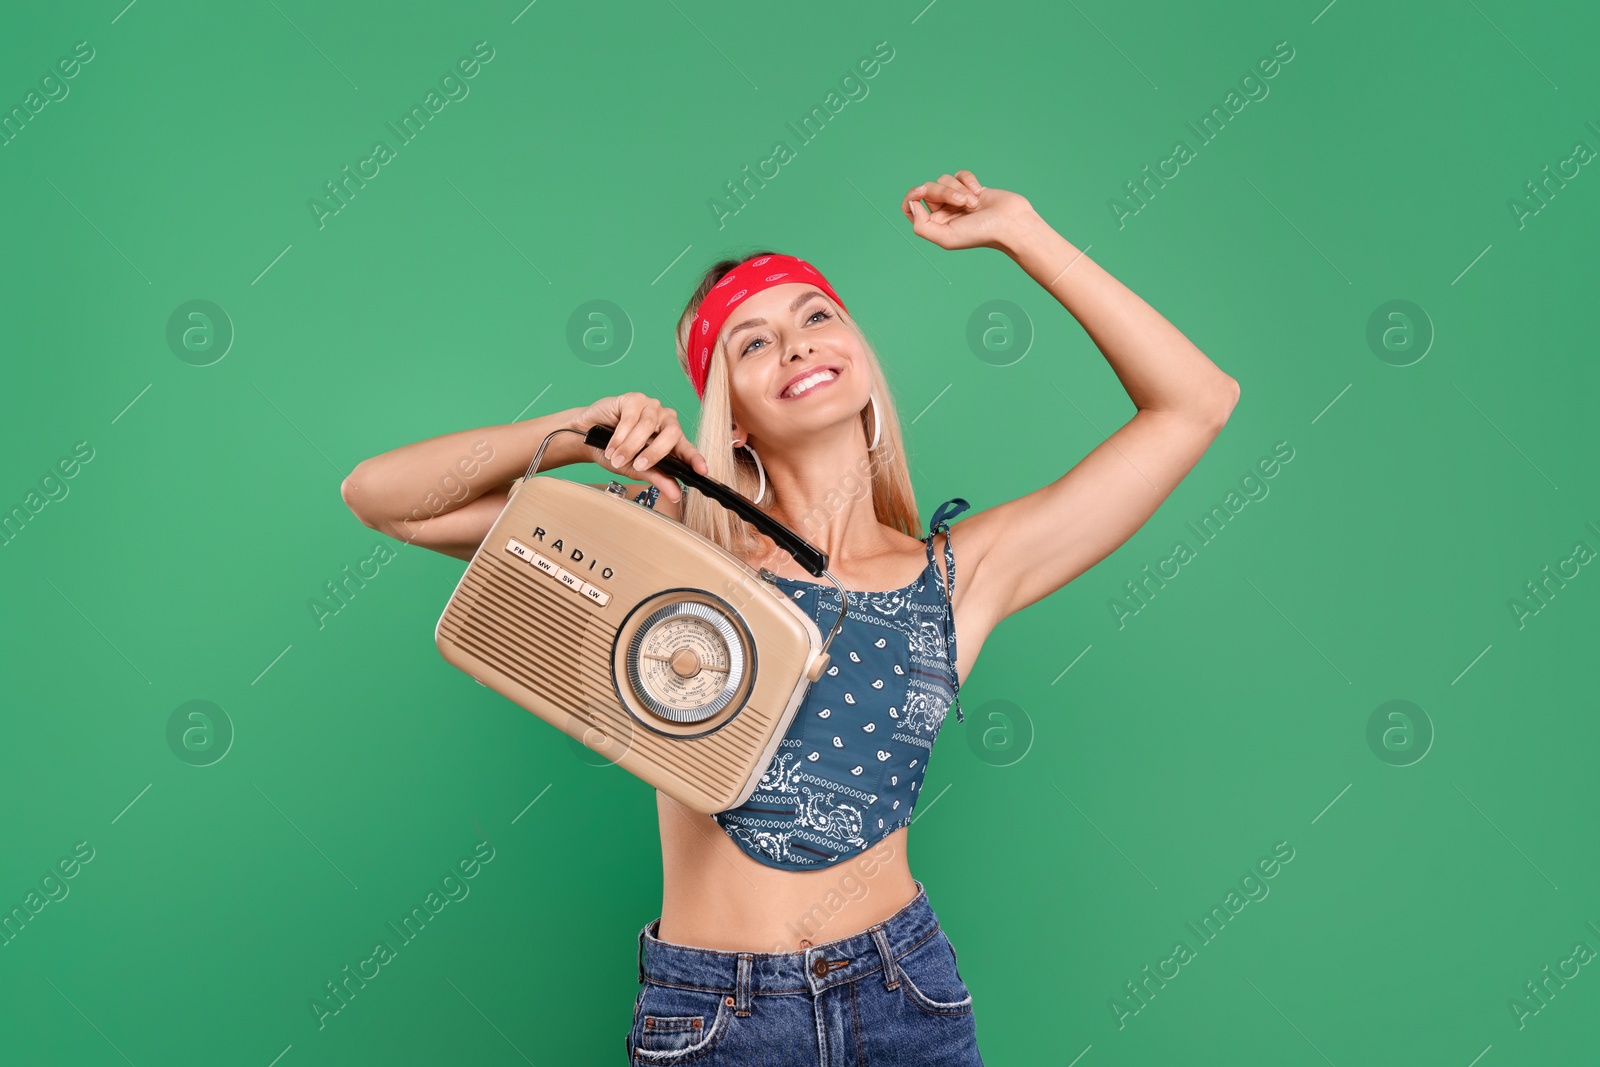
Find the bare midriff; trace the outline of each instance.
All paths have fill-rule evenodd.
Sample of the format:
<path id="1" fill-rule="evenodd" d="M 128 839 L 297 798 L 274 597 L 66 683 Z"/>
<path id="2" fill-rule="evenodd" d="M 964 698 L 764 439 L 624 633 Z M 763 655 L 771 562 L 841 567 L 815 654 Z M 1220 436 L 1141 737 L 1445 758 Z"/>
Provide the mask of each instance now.
<path id="1" fill-rule="evenodd" d="M 906 859 L 907 826 L 894 831 L 858 855 L 815 870 L 797 871 L 767 866 L 745 854 L 712 817 L 691 810 L 657 790 L 663 860 L 664 900 L 656 937 L 669 943 L 724 951 L 791 952 L 857 934 L 892 916 L 915 897 L 917 890 Z"/>

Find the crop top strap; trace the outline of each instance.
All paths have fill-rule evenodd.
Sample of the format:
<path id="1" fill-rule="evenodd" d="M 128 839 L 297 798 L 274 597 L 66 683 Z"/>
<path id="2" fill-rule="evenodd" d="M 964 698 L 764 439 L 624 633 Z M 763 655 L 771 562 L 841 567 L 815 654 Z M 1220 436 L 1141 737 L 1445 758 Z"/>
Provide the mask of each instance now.
<path id="1" fill-rule="evenodd" d="M 933 544 L 934 535 L 942 529 L 945 533 L 945 568 L 948 579 L 945 590 L 946 596 L 946 609 L 944 616 L 946 646 L 952 682 L 953 700 L 959 721 L 965 721 L 959 701 L 960 680 L 956 667 L 956 642 L 953 618 L 953 592 L 955 580 L 954 560 L 948 521 L 971 507 L 967 500 L 958 497 L 946 501 L 937 508 L 930 524 L 930 532 L 925 540 L 930 567 L 934 563 Z"/>

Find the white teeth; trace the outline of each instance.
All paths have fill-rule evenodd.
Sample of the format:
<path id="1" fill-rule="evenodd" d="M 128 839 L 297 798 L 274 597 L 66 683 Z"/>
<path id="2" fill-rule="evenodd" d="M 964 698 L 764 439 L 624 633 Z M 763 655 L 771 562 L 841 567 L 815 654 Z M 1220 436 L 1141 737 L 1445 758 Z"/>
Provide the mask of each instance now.
<path id="1" fill-rule="evenodd" d="M 787 390 L 784 395 L 791 398 L 799 395 L 811 387 L 823 381 L 831 380 L 836 376 L 836 372 L 825 370 L 816 373 L 798 382 Z"/>

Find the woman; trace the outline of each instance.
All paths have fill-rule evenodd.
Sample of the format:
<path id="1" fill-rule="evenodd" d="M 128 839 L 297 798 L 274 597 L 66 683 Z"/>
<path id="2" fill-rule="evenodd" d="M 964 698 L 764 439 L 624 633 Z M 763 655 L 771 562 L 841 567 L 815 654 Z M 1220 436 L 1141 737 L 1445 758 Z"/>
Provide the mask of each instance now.
<path id="1" fill-rule="evenodd" d="M 664 871 L 663 914 L 639 932 L 640 990 L 626 1047 L 632 1064 L 980 1064 L 970 990 L 907 857 L 908 828 L 934 740 L 982 646 L 999 621 L 1051 594 L 1114 550 L 1145 522 L 1209 446 L 1236 404 L 1239 386 L 1159 314 L 1061 237 L 1016 193 L 985 187 L 964 170 L 909 189 L 901 206 L 915 234 L 945 249 L 999 248 L 1056 297 L 1090 334 L 1138 410 L 1130 420 L 1063 476 L 1031 493 L 951 522 L 968 504 L 958 496 L 940 506 L 924 539 L 903 455 L 898 417 L 878 359 L 833 287 L 810 263 L 768 251 L 717 263 L 704 274 L 678 325 L 678 357 L 702 402 L 697 447 L 687 439 L 673 410 L 636 392 L 512 425 L 444 435 L 366 460 L 344 483 L 345 500 L 366 524 L 409 542 L 470 560 L 542 438 L 556 428 L 615 427 L 604 455 L 569 433 L 552 440 L 540 469 L 586 461 L 658 486 L 657 509 L 730 549 L 827 629 L 837 617 L 840 599 L 832 584 L 816 582 L 754 528 L 653 468 L 667 454 L 738 489 L 828 555 L 830 572 L 849 593 L 849 614 L 831 648 L 832 667 L 812 685 L 757 790 L 743 806 L 707 818 L 657 792 Z M 493 457 L 455 505 L 412 507 L 460 455 L 488 439 Z"/>

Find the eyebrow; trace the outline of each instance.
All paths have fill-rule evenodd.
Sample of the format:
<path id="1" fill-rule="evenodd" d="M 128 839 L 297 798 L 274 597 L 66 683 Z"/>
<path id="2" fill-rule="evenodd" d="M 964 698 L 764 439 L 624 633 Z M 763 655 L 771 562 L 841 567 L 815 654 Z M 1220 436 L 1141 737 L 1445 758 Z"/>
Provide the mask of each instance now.
<path id="1" fill-rule="evenodd" d="M 767 320 L 758 317 L 744 321 L 733 327 L 728 334 L 728 340 L 731 344 L 733 337 L 743 330 L 760 325 L 765 325 Z M 788 310 L 791 315 L 798 310 L 805 303 L 814 297 L 825 296 L 821 292 L 813 290 L 800 294 L 790 305 Z"/>

